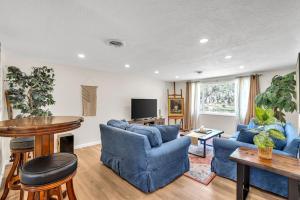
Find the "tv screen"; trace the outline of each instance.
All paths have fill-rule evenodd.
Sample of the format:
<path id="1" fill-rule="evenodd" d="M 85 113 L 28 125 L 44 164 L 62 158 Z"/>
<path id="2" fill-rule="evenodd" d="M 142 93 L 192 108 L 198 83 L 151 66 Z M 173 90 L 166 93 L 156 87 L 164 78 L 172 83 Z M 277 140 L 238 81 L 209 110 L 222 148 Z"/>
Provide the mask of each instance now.
<path id="1" fill-rule="evenodd" d="M 132 99 L 131 102 L 131 118 L 134 119 L 144 118 L 157 117 L 157 99 Z"/>

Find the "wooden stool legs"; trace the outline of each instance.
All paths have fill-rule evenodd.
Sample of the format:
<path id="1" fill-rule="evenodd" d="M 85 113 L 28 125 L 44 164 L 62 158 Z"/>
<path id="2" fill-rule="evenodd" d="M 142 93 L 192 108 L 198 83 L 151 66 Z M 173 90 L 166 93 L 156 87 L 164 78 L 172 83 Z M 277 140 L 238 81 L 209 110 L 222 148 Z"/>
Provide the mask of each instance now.
<path id="1" fill-rule="evenodd" d="M 20 165 L 21 157 L 21 153 L 13 153 L 13 164 L 6 179 L 3 193 L 1 197 L 1 200 L 5 200 L 9 192 L 9 186 L 14 176 L 15 172 L 19 166 Z"/>
<path id="2" fill-rule="evenodd" d="M 77 198 L 76 198 L 73 186 L 73 180 L 72 179 L 70 180 L 66 183 L 67 188 L 67 192 L 69 199 L 70 200 L 77 200 Z"/>
<path id="3" fill-rule="evenodd" d="M 24 193 L 21 189 L 19 174 L 19 168 L 27 161 L 29 157 L 29 153 L 34 150 L 30 150 L 26 149 L 28 150 L 12 151 L 12 155 L 11 158 L 13 162 L 12 166 L 6 179 L 2 196 L 1 195 L 1 200 L 5 200 L 9 192 L 9 190 L 20 190 L 20 200 L 23 200 Z"/>
<path id="4" fill-rule="evenodd" d="M 74 173 L 67 177 L 62 180 L 58 181 L 57 182 L 48 184 L 49 185 L 36 186 L 22 185 L 22 189 L 25 191 L 28 191 L 28 196 L 27 200 L 33 200 L 37 199 L 42 200 L 54 199 L 59 200 L 64 200 L 63 193 L 61 185 L 66 184 L 68 199 L 71 200 L 77 200 L 74 190 L 73 185 L 73 179 L 72 179 L 76 173 L 76 170 Z"/>
<path id="5" fill-rule="evenodd" d="M 34 192 L 30 191 L 28 192 L 28 196 L 27 200 L 36 200 L 34 199 L 44 200 L 53 199 L 62 200 L 64 199 L 62 190 L 61 186 L 59 186 L 55 188 L 47 191 L 38 191 Z M 67 188 L 68 199 L 71 200 L 77 200 L 77 198 L 76 198 L 73 186 L 73 182 L 71 178 L 66 184 Z"/>

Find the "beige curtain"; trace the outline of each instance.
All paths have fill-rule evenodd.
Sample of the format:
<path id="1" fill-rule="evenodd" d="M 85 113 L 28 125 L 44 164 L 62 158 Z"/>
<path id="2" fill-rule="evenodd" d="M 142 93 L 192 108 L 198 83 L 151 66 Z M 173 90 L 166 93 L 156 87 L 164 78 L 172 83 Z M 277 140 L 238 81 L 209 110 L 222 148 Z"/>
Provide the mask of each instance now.
<path id="1" fill-rule="evenodd" d="M 184 129 L 187 130 L 191 130 L 191 82 L 186 82 L 186 93 L 185 98 L 186 98 L 185 102 L 186 102 L 185 108 L 184 123 Z"/>
<path id="2" fill-rule="evenodd" d="M 244 124 L 248 124 L 253 117 L 255 117 L 255 99 L 257 95 L 258 95 L 260 91 L 259 86 L 259 75 L 251 75 L 250 78 L 250 88 L 249 95 L 248 106 L 247 113 L 245 119 Z"/>

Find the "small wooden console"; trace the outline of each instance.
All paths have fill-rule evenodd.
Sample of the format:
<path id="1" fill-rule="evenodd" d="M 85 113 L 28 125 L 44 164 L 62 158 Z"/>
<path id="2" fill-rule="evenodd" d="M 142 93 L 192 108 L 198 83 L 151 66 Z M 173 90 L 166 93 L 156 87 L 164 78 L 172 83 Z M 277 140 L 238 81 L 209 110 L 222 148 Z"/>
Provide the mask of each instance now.
<path id="1" fill-rule="evenodd" d="M 152 124 L 161 125 L 165 125 L 165 118 L 150 118 L 146 119 L 141 119 L 128 121 L 129 124 L 137 124 L 148 125 Z"/>

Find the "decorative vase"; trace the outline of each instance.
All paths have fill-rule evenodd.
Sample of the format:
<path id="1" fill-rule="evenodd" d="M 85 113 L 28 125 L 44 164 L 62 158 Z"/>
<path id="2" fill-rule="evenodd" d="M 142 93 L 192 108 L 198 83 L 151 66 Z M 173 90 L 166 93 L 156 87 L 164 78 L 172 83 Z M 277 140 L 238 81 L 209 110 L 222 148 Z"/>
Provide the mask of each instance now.
<path id="1" fill-rule="evenodd" d="M 258 155 L 260 158 L 267 159 L 272 159 L 272 152 L 273 148 L 271 147 L 267 147 L 265 148 L 258 148 Z"/>

